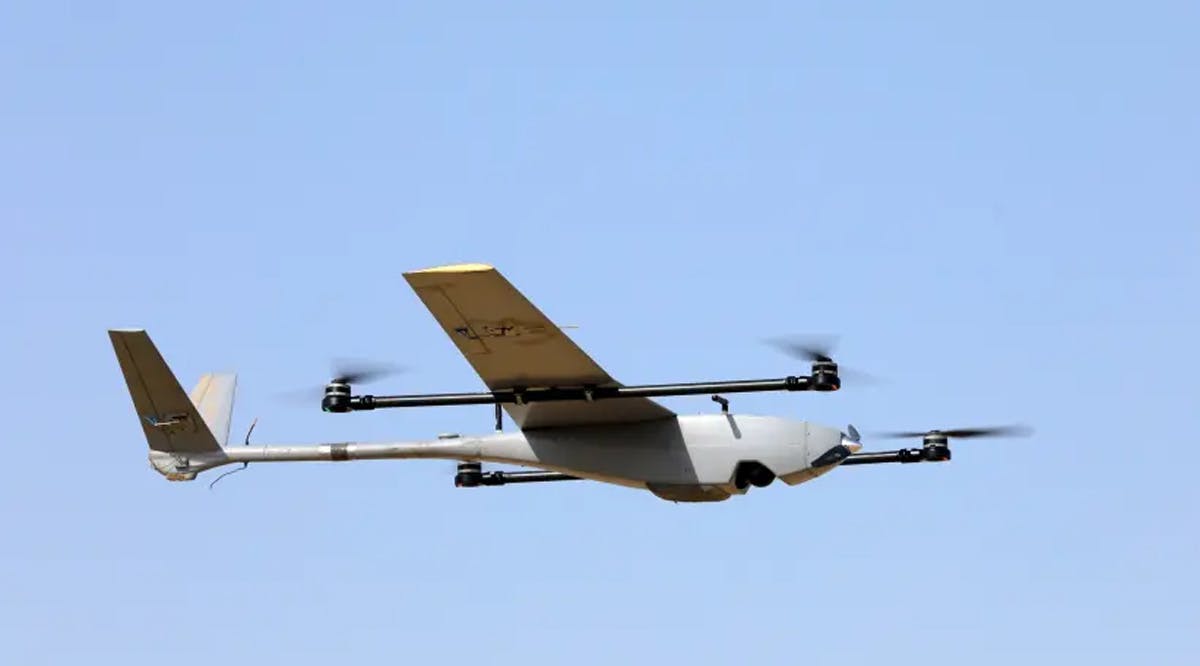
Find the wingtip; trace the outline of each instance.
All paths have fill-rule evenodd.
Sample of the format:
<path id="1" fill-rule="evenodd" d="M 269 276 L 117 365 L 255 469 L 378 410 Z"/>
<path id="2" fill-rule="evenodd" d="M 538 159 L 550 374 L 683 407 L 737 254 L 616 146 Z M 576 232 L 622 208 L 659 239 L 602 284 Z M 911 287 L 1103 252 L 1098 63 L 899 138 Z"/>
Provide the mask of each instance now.
<path id="1" fill-rule="evenodd" d="M 411 271 L 407 274 L 444 273 L 467 273 L 492 271 L 496 269 L 493 266 L 480 263 L 462 263 L 460 264 L 454 264 L 438 266 Z"/>

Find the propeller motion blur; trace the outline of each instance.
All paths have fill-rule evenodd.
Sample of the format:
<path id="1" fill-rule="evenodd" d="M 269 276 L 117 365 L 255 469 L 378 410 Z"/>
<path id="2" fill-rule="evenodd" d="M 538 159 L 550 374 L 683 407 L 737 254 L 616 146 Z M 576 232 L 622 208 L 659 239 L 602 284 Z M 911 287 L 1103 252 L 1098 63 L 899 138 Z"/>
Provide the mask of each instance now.
<path id="1" fill-rule="evenodd" d="M 806 373 L 778 378 L 627 386 L 615 381 L 491 265 L 467 264 L 437 267 L 404 274 L 409 284 L 488 389 L 473 393 L 390 395 L 355 394 L 354 388 L 403 369 L 351 360 L 336 364 L 330 380 L 311 397 L 324 412 L 339 414 L 380 409 L 461 405 L 494 405 L 494 432 L 472 436 L 445 435 L 426 441 L 254 445 L 228 446 L 236 380 L 233 374 L 205 374 L 189 396 L 183 389 L 144 329 L 121 329 L 108 331 L 146 440 L 152 467 L 171 481 L 191 481 L 201 472 L 228 465 L 271 462 L 332 461 L 420 458 L 456 460 L 455 486 L 472 487 L 585 479 L 647 490 L 663 499 L 680 502 L 721 501 L 778 480 L 795 486 L 847 465 L 949 461 L 951 439 L 1026 436 L 1030 430 L 1017 426 L 883 433 L 880 437 L 921 438 L 921 447 L 872 452 L 862 451 L 861 436 L 854 426 L 842 429 L 799 420 L 731 413 L 726 394 L 774 391 L 838 392 L 844 378 L 867 377 L 838 367 L 829 341 L 774 340 L 773 345 L 809 366 Z M 651 398 L 707 394 L 721 407 L 718 414 L 678 415 Z M 527 468 L 519 471 L 483 470 L 484 462 Z M 504 413 L 518 426 L 514 433 L 502 430 Z"/>

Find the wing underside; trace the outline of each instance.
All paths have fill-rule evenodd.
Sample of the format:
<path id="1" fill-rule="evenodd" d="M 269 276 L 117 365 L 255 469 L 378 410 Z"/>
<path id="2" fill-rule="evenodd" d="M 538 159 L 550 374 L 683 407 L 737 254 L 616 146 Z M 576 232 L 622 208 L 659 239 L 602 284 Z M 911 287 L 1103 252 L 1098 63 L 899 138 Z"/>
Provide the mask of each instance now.
<path id="1" fill-rule="evenodd" d="M 495 269 L 481 264 L 461 264 L 405 273 L 405 278 L 440 325 L 490 390 L 545 387 L 620 386 L 613 379 Z M 621 398 L 593 402 L 552 402 L 527 405 L 504 405 L 509 416 L 523 429 L 565 426 L 639 422 L 674 416 L 670 410 L 647 398 Z"/>

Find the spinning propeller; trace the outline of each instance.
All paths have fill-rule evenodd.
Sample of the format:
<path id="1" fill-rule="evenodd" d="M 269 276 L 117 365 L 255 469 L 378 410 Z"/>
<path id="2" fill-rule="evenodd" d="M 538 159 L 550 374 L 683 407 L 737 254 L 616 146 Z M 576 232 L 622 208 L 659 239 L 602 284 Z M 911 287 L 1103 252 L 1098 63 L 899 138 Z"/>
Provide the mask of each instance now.
<path id="1" fill-rule="evenodd" d="M 949 438 L 961 439 L 970 438 L 1025 437 L 1032 435 L 1032 429 L 1027 426 L 1018 425 L 999 426 L 940 430 L 936 429 L 927 431 L 898 431 L 875 433 L 875 437 L 896 439 L 907 438 L 940 439 L 944 441 Z"/>
<path id="2" fill-rule="evenodd" d="M 400 374 L 408 371 L 404 367 L 360 360 L 340 359 L 332 364 L 332 378 L 329 383 L 352 384 L 369 383 L 385 377 Z"/>
<path id="3" fill-rule="evenodd" d="M 330 386 L 345 386 L 370 383 L 386 377 L 402 374 L 408 371 L 407 367 L 357 359 L 336 359 L 331 364 L 331 379 L 325 384 L 319 387 L 299 390 L 281 394 L 281 397 L 289 401 L 309 403 L 319 401 L 328 393 Z"/>
<path id="4" fill-rule="evenodd" d="M 878 384 L 879 379 L 863 372 L 845 368 L 833 359 L 833 349 L 836 345 L 836 338 L 829 336 L 790 336 L 783 338 L 773 338 L 766 342 L 790 357 L 812 363 L 815 371 L 824 368 L 843 378 L 862 384 Z"/>
<path id="5" fill-rule="evenodd" d="M 841 463 L 845 465 L 891 463 L 943 462 L 951 460 L 950 438 L 973 438 L 1026 436 L 1032 433 L 1030 427 L 1019 425 L 1002 426 L 921 431 L 905 431 L 873 433 L 878 438 L 921 438 L 922 444 L 920 448 L 909 448 L 892 451 L 869 452 L 854 455 Z M 858 433 L 852 430 L 853 435 Z"/>
<path id="6" fill-rule="evenodd" d="M 793 336 L 786 338 L 776 338 L 767 342 L 784 353 L 795 358 L 812 362 L 834 362 L 832 356 L 832 349 L 835 345 L 835 339 L 828 337 L 817 338 L 813 337 L 797 337 Z"/>

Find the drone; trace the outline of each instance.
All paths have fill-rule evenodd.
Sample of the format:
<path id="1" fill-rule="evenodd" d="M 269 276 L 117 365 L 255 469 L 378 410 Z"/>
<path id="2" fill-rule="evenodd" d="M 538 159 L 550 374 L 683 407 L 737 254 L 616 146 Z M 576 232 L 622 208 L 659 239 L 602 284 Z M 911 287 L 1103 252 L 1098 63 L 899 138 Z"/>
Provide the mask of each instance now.
<path id="1" fill-rule="evenodd" d="M 363 366 L 336 371 L 319 396 L 322 412 L 338 414 L 397 408 L 476 405 L 494 405 L 494 432 L 477 435 L 446 434 L 424 441 L 250 445 L 248 431 L 243 446 L 228 445 L 237 379 L 236 373 L 205 373 L 189 395 L 184 390 L 144 329 L 112 329 L 109 335 L 149 449 L 149 465 L 169 481 L 193 481 L 199 473 L 230 465 L 257 463 L 410 459 L 443 459 L 456 462 L 454 483 L 457 488 L 494 487 L 515 484 L 587 480 L 646 490 L 661 499 L 677 502 L 715 502 L 779 482 L 793 487 L 849 465 L 933 463 L 951 460 L 950 440 L 1029 435 L 1028 427 L 1008 426 L 879 433 L 880 437 L 919 439 L 922 445 L 886 451 L 862 451 L 861 435 L 853 425 L 841 429 L 802 420 L 733 413 L 726 395 L 757 392 L 838 392 L 843 381 L 829 347 L 811 343 L 777 343 L 788 354 L 809 364 L 808 373 L 780 378 L 639 385 L 618 383 L 491 265 L 456 264 L 403 273 L 405 279 L 486 386 L 487 391 L 445 394 L 379 395 L 357 394 L 355 388 L 386 374 L 378 368 Z M 657 397 L 708 395 L 721 409 L 708 414 L 680 415 L 652 399 Z M 504 414 L 518 427 L 515 431 L 504 431 Z M 514 470 L 483 469 L 484 464 L 518 467 Z"/>

